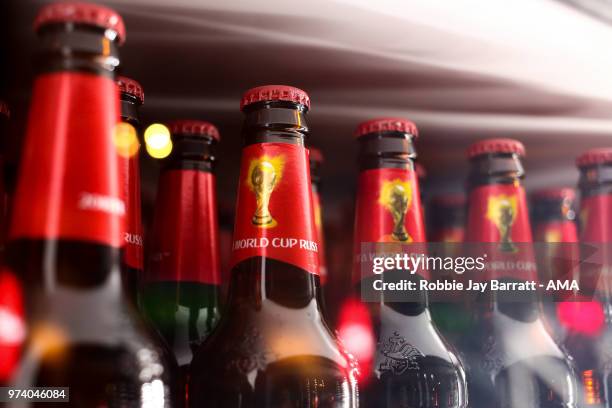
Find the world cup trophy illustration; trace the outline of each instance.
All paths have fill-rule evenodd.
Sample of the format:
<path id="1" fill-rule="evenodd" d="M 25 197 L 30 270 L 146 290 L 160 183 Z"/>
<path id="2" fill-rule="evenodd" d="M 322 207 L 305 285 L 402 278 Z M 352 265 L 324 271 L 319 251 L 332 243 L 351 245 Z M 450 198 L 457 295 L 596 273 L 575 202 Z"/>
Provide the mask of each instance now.
<path id="1" fill-rule="evenodd" d="M 499 247 L 501 251 L 514 253 L 518 251 L 511 239 L 512 226 L 516 220 L 517 212 L 517 198 L 513 195 L 500 195 L 490 197 L 488 201 L 487 217 L 498 229 L 500 237 L 500 243 Z"/>
<path id="2" fill-rule="evenodd" d="M 282 175 L 282 171 L 284 160 L 280 157 L 271 158 L 264 156 L 252 161 L 249 169 L 247 183 L 255 195 L 256 201 L 256 208 L 252 219 L 252 223 L 261 228 L 271 228 L 276 226 L 276 221 L 273 217 L 269 209 L 271 196 Z"/>
<path id="3" fill-rule="evenodd" d="M 379 201 L 391 214 L 393 221 L 393 230 L 391 234 L 391 238 L 396 241 L 407 242 L 411 242 L 412 240 L 405 227 L 405 218 L 412 201 L 412 189 L 410 183 L 399 179 L 384 182 L 382 188 Z"/>

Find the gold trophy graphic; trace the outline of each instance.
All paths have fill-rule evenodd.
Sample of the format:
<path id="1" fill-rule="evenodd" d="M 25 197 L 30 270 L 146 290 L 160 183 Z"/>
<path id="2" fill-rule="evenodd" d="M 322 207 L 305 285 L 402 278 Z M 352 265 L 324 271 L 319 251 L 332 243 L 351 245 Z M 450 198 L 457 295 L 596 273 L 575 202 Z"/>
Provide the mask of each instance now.
<path id="1" fill-rule="evenodd" d="M 515 195 L 500 195 L 490 197 L 488 201 L 487 217 L 498 229 L 500 236 L 500 250 L 504 252 L 517 252 L 517 248 L 511 240 L 511 236 L 512 226 L 515 221 L 517 213 L 517 199 Z"/>
<path id="2" fill-rule="evenodd" d="M 284 164 L 283 158 L 279 156 L 271 158 L 266 155 L 251 161 L 247 179 L 247 183 L 250 189 L 254 192 L 256 199 L 256 209 L 251 221 L 256 226 L 262 228 L 272 228 L 278 224 L 270 212 L 269 206 L 272 193 L 280 181 Z"/>
<path id="3" fill-rule="evenodd" d="M 391 214 L 394 226 L 391 236 L 392 240 L 404 242 L 411 242 L 412 240 L 405 227 L 405 218 L 412 201 L 412 189 L 410 183 L 399 179 L 389 181 L 385 181 L 382 187 L 379 201 Z"/>

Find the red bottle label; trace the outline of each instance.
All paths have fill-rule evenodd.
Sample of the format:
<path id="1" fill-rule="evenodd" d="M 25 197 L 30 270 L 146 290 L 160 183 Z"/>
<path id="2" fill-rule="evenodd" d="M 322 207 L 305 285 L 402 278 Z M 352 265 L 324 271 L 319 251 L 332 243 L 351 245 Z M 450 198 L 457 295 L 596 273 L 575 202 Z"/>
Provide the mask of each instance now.
<path id="1" fill-rule="evenodd" d="M 612 265 L 612 195 L 606 194 L 597 194 L 582 198 L 579 216 L 580 232 L 580 241 L 588 245 L 594 243 L 595 253 L 590 254 L 585 250 L 586 257 L 580 267 L 580 274 L 581 288 L 585 288 L 601 295 L 609 292 L 612 284 L 612 273 L 610 273 L 610 265 Z"/>
<path id="2" fill-rule="evenodd" d="M 319 248 L 312 202 L 312 194 L 307 151 L 304 147 L 285 143 L 261 143 L 247 146 L 243 150 L 238 193 L 236 218 L 232 249 L 232 266 L 251 257 L 267 257 L 291 264 L 313 274 L 319 274 Z"/>
<path id="3" fill-rule="evenodd" d="M 160 177 L 151 247 L 151 260 L 146 279 L 150 281 L 167 281 L 196 282 L 217 285 L 221 284 L 216 199 L 216 178 L 212 173 L 199 170 L 177 170 L 165 170 Z"/>
<path id="4" fill-rule="evenodd" d="M 121 189 L 122 197 L 126 204 L 127 220 L 127 229 L 122 235 L 122 241 L 125 246 L 124 259 L 125 264 L 130 267 L 139 270 L 143 270 L 143 231 L 141 215 L 140 180 L 138 153 L 128 152 L 127 158 L 123 155 L 119 155 Z"/>
<path id="5" fill-rule="evenodd" d="M 580 233 L 581 242 L 602 243 L 608 243 L 612 242 L 612 196 L 607 194 L 598 194 L 585 197 L 581 200 L 581 207 L 579 217 L 579 223 L 581 228 Z"/>
<path id="6" fill-rule="evenodd" d="M 552 221 L 548 222 L 544 222 L 537 225 L 534 232 L 534 242 L 559 243 L 567 243 L 578 242 L 577 229 L 575 223 L 571 221 Z"/>
<path id="7" fill-rule="evenodd" d="M 327 270 L 325 258 L 324 231 L 323 228 L 321 202 L 319 192 L 313 189 L 312 194 L 315 226 L 317 230 L 317 235 L 319 242 L 319 272 L 321 284 L 325 284 L 327 281 Z"/>
<path id="8" fill-rule="evenodd" d="M 16 191 L 10 239 L 67 239 L 89 241 L 116 247 L 122 246 L 121 235 L 125 228 L 125 204 L 120 195 L 116 148 L 113 143 L 115 128 L 119 119 L 119 92 L 115 83 L 111 78 L 86 73 L 68 72 L 58 72 L 39 76 L 35 82 L 21 165 L 19 182 Z"/>
<path id="9" fill-rule="evenodd" d="M 490 266 L 487 270 L 487 278 L 510 277 L 522 280 L 532 280 L 536 278 L 535 256 L 531 245 L 532 237 L 526 201 L 525 191 L 519 183 L 511 185 L 501 184 L 484 185 L 473 189 L 470 193 L 466 242 L 496 243 L 495 246 L 482 246 L 491 252 L 487 260 Z"/>
<path id="10" fill-rule="evenodd" d="M 415 172 L 411 170 L 390 168 L 380 168 L 367 170 L 360 172 L 358 183 L 358 194 L 356 208 L 355 235 L 354 252 L 356 256 L 353 277 L 353 282 L 358 282 L 361 278 L 361 244 L 369 242 L 384 242 L 417 243 L 426 241 L 422 214 L 418 180 Z"/>

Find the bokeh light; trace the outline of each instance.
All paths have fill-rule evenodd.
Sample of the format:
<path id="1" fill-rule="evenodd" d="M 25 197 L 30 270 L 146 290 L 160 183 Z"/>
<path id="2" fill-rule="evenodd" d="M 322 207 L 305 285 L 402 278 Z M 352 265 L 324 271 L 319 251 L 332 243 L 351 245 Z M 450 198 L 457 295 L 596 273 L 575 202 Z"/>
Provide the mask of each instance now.
<path id="1" fill-rule="evenodd" d="M 167 157 L 171 152 L 173 147 L 169 130 L 164 124 L 154 123 L 147 127 L 144 134 L 145 145 L 147 153 L 152 157 L 156 159 L 161 159 Z"/>
<path id="2" fill-rule="evenodd" d="M 135 128 L 130 124 L 126 122 L 119 122 L 115 128 L 114 139 L 113 141 L 119 155 L 125 158 L 130 158 L 137 154 L 140 146 Z"/>

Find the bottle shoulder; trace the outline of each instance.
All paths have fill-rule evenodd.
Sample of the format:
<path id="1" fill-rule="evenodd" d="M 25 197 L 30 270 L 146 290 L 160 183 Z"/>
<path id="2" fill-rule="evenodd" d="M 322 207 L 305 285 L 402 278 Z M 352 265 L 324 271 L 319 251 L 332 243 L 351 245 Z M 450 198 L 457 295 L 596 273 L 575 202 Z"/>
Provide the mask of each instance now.
<path id="1" fill-rule="evenodd" d="M 204 360 L 230 369 L 237 362 L 246 358 L 252 362 L 244 366 L 233 368 L 246 374 L 255 369 L 264 369 L 270 364 L 293 359 L 295 364 L 310 359 L 325 361 L 337 366 L 340 371 L 350 369 L 350 362 L 340 349 L 338 342 L 323 320 L 317 304 L 314 299 L 304 308 L 289 308 L 266 298 L 257 309 L 251 307 L 239 306 L 229 309 L 222 317 L 217 327 L 196 352 L 195 361 Z"/>

